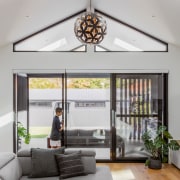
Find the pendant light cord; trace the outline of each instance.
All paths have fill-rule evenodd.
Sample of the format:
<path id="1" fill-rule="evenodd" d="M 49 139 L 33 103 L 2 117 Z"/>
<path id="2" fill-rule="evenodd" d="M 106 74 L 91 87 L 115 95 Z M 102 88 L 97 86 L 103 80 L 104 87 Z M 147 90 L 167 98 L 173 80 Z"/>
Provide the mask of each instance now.
<path id="1" fill-rule="evenodd" d="M 91 0 L 90 1 L 90 13 L 91 11 Z"/>

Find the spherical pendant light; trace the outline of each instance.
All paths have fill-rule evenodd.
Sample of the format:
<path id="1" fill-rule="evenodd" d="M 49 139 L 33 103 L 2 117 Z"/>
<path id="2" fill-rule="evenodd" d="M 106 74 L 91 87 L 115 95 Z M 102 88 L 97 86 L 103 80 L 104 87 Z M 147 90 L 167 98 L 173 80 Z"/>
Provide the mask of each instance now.
<path id="1" fill-rule="evenodd" d="M 83 14 L 76 20 L 74 27 L 74 30 L 75 34 L 79 41 L 86 44 L 98 44 L 103 40 L 105 35 L 106 35 L 106 31 L 107 27 L 106 22 L 102 17 L 94 13 L 90 12 L 87 12 Z"/>

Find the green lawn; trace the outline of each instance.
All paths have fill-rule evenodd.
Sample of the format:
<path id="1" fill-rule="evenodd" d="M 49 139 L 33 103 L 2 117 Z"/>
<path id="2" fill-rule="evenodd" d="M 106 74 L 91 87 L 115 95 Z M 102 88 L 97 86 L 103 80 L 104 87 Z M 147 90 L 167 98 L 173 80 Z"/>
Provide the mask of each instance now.
<path id="1" fill-rule="evenodd" d="M 30 133 L 32 138 L 43 138 L 49 136 L 51 129 L 51 127 L 30 127 Z"/>

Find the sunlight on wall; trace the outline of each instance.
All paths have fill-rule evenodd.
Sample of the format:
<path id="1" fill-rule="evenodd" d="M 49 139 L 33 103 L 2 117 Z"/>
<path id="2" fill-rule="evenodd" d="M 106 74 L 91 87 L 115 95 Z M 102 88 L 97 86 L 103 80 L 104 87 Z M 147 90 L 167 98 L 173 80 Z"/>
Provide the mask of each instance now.
<path id="1" fill-rule="evenodd" d="M 0 117 L 0 128 L 1 128 L 11 123 L 12 121 L 13 123 L 13 119 L 12 116 L 13 118 L 13 113 L 11 112 L 9 113 L 8 113 Z"/>

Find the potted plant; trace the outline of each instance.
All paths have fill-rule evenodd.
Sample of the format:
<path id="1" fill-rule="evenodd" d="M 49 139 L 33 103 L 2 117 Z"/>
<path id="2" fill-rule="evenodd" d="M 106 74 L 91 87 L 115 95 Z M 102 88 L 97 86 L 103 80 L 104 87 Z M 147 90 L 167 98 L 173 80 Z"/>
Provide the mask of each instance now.
<path id="1" fill-rule="evenodd" d="M 152 134 L 150 131 L 145 132 L 142 136 L 142 140 L 143 140 L 145 148 L 142 149 L 146 149 L 150 154 L 150 158 L 146 160 L 145 165 L 152 169 L 161 169 L 162 167 L 162 163 L 167 162 L 168 160 L 168 155 L 169 149 L 174 150 L 179 150 L 180 148 L 180 146 L 175 139 L 174 141 L 173 138 L 171 134 L 167 131 L 167 127 L 165 126 L 159 126 L 159 127 L 154 138 Z"/>
<path id="2" fill-rule="evenodd" d="M 18 138 L 19 143 L 21 144 L 21 139 L 23 138 L 24 139 L 24 143 L 27 144 L 31 143 L 30 142 L 31 137 L 30 133 L 28 133 L 26 128 L 25 128 L 21 122 L 18 122 L 17 130 Z"/>

